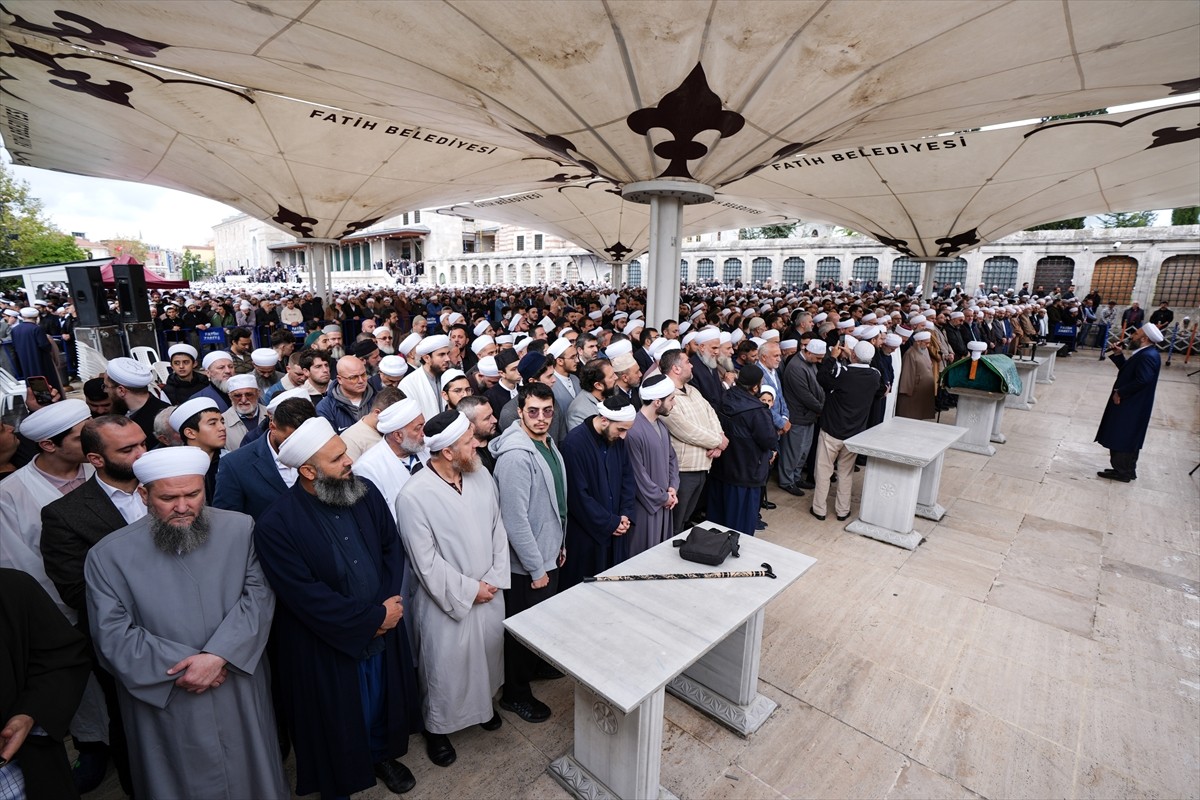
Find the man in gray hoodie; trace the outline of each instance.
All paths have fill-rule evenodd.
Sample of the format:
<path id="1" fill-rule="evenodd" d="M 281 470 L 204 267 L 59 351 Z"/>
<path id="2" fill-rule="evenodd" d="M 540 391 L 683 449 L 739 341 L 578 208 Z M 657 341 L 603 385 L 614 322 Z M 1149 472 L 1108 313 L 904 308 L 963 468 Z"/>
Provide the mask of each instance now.
<path id="1" fill-rule="evenodd" d="M 550 387 L 540 383 L 526 383 L 517 396 L 519 424 L 512 425 L 488 446 L 496 459 L 495 475 L 499 490 L 501 514 L 508 536 L 510 551 L 511 588 L 505 591 L 505 617 L 517 614 L 554 595 L 559 583 L 559 568 L 565 561 L 566 475 L 563 459 L 549 432 L 556 409 L 554 394 Z M 559 673 L 505 631 L 505 680 L 499 705 L 529 722 L 542 722 L 550 716 L 550 708 L 533 696 L 529 683 L 534 679 L 561 677 Z"/>

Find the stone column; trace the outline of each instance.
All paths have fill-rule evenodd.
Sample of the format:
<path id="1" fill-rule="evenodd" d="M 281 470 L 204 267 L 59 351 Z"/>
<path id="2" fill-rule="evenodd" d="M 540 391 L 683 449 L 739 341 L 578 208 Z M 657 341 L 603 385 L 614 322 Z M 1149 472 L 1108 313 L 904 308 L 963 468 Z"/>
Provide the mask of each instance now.
<path id="1" fill-rule="evenodd" d="M 306 261 L 312 274 L 313 291 L 323 302 L 328 307 L 332 280 L 330 271 L 329 246 L 338 244 L 337 240 L 331 239 L 303 238 L 296 241 L 305 245 Z"/>

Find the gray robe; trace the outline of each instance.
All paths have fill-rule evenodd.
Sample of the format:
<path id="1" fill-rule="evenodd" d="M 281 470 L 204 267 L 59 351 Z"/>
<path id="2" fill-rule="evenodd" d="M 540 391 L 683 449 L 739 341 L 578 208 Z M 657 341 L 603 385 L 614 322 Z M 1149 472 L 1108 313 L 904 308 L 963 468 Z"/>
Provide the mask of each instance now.
<path id="1" fill-rule="evenodd" d="M 504 600 L 499 591 L 489 603 L 474 604 L 481 580 L 505 590 L 510 587 L 509 545 L 499 510 L 496 486 L 490 474 L 482 468 L 463 475 L 463 492 L 461 496 L 428 466 L 408 480 L 396 500 L 395 514 L 410 565 L 420 584 L 405 610 L 415 633 L 425 727 L 432 733 L 451 733 L 493 718 L 492 698 L 503 683 Z"/>
<path id="2" fill-rule="evenodd" d="M 660 420 L 652 423 L 640 412 L 635 415 L 634 425 L 626 435 L 626 447 L 637 487 L 635 513 L 630 532 L 630 557 L 636 555 L 664 541 L 673 535 L 671 512 L 663 507 L 667 501 L 669 487 L 678 490 L 679 482 L 678 462 L 665 424 Z"/>
<path id="3" fill-rule="evenodd" d="M 88 552 L 85 568 L 90 629 L 101 664 L 114 675 L 129 745 L 135 795 L 144 798 L 290 798 L 279 752 L 266 663 L 263 657 L 274 609 L 274 598 L 259 565 L 252 542 L 252 517 L 208 507 L 212 526 L 209 540 L 197 550 L 182 556 L 167 554 L 155 546 L 146 517 L 105 537 Z M 203 651 L 227 659 L 228 678 L 221 686 L 196 695 L 176 686 L 166 671 L 184 658 Z"/>

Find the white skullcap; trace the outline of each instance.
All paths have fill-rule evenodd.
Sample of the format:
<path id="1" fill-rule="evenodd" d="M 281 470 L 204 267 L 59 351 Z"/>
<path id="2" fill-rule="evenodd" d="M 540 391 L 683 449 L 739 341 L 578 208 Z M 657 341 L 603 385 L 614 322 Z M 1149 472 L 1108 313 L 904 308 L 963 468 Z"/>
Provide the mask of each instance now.
<path id="1" fill-rule="evenodd" d="M 617 410 L 610 409 L 602 403 L 596 406 L 596 413 L 611 421 L 618 422 L 629 422 L 634 420 L 636 416 L 636 411 L 632 403 Z"/>
<path id="2" fill-rule="evenodd" d="M 624 332 L 628 335 L 632 335 L 633 332 L 644 327 L 644 321 L 640 319 L 632 319 L 625 325 Z"/>
<path id="3" fill-rule="evenodd" d="M 619 319 L 625 319 L 629 318 L 629 313 L 622 311 L 618 311 L 611 316 L 614 322 Z"/>
<path id="4" fill-rule="evenodd" d="M 986 351 L 988 346 L 985 342 L 977 341 L 972 341 L 967 343 L 967 348 L 968 350 L 981 352 Z"/>
<path id="5" fill-rule="evenodd" d="M 185 476 L 204 476 L 211 467 L 211 458 L 204 450 L 194 447 L 167 447 L 146 452 L 135 461 L 132 468 L 137 480 L 143 484 L 149 484 L 161 479 Z"/>
<path id="6" fill-rule="evenodd" d="M 950 319 L 960 319 L 965 317 L 964 312 L 960 311 L 954 311 L 950 313 Z"/>
<path id="7" fill-rule="evenodd" d="M 545 315 L 539 322 L 540 327 L 547 333 L 552 333 L 556 326 L 553 319 Z"/>
<path id="8" fill-rule="evenodd" d="M 511 319 L 508 327 L 509 331 L 514 331 L 523 319 L 523 314 L 515 314 Z"/>
<path id="9" fill-rule="evenodd" d="M 514 341 L 514 336 L 510 334 L 504 334 L 495 337 L 495 341 L 497 345 L 512 344 Z"/>
<path id="10" fill-rule="evenodd" d="M 318 415 L 305 421 L 279 446 L 278 460 L 287 466 L 297 468 L 308 462 L 309 459 L 337 435 L 328 420 Z"/>
<path id="11" fill-rule="evenodd" d="M 813 321 L 815 324 L 819 324 L 825 321 L 828 317 L 827 313 L 821 312 L 813 317 Z"/>
<path id="12" fill-rule="evenodd" d="M 557 338 L 547 349 L 547 351 L 550 356 L 556 359 L 562 356 L 565 351 L 573 345 L 567 338 Z"/>
<path id="13" fill-rule="evenodd" d="M 2 313 L 6 316 L 19 317 L 19 312 L 15 310 L 11 309 L 4 309 Z"/>
<path id="14" fill-rule="evenodd" d="M 410 397 L 393 404 L 380 412 L 377 423 L 377 429 L 380 434 L 387 435 L 408 425 L 422 414 L 421 406 L 415 398 Z"/>
<path id="15" fill-rule="evenodd" d="M 1152 343 L 1160 343 L 1165 339 L 1159 327 L 1153 323 L 1147 322 L 1141 328 L 1142 332 L 1147 336 Z"/>
<path id="16" fill-rule="evenodd" d="M 529 346 L 533 340 L 532 337 L 524 335 L 520 335 L 520 338 L 515 342 L 514 349 L 519 353 L 524 352 Z"/>
<path id="17" fill-rule="evenodd" d="M 653 360 L 657 361 L 665 351 L 668 344 L 675 340 L 669 340 L 661 337 L 652 342 L 647 351 L 647 352 Z"/>
<path id="18" fill-rule="evenodd" d="M 846 319 L 838 322 L 836 327 L 840 330 L 846 330 L 854 328 L 855 326 L 853 319 Z"/>
<path id="19" fill-rule="evenodd" d="M 456 369 L 447 369 L 442 375 L 439 382 L 439 388 L 444 390 L 449 383 L 456 379 L 462 378 L 466 378 L 466 374 L 462 370 Z"/>
<path id="20" fill-rule="evenodd" d="M 641 384 L 638 390 L 639 396 L 643 401 L 647 402 L 668 397 L 677 390 L 673 382 L 665 376 L 661 375 L 653 375 Z"/>
<path id="21" fill-rule="evenodd" d="M 684 333 L 682 340 L 682 346 L 686 347 L 694 341 L 697 337 L 698 333 L 694 331 Z"/>
<path id="22" fill-rule="evenodd" d="M 925 341 L 931 339 L 931 332 L 924 330 L 916 332 L 913 336 L 914 341 Z"/>
<path id="23" fill-rule="evenodd" d="M 482 335 L 475 339 L 471 344 L 471 351 L 477 355 L 487 346 L 495 344 L 495 339 L 488 335 Z"/>
<path id="24" fill-rule="evenodd" d="M 875 349 L 873 345 L 868 342 L 858 342 L 854 347 L 854 353 L 856 360 L 860 363 L 870 363 L 875 354 Z"/>
<path id="25" fill-rule="evenodd" d="M 90 410 L 84 400 L 74 399 L 66 399 L 43 407 L 26 416 L 21 422 L 19 428 L 20 434 L 31 441 L 38 442 L 49 439 L 71 429 L 77 424 L 91 418 Z"/>
<path id="26" fill-rule="evenodd" d="M 679 324 L 679 332 L 681 335 L 688 332 L 691 327 L 691 321 L 684 321 Z"/>
<path id="27" fill-rule="evenodd" d="M 766 340 L 756 336 L 753 336 L 748 339 L 757 347 L 762 347 L 766 342 Z M 727 334 L 722 334 L 722 343 L 725 343 L 725 335 Z"/>
<path id="28" fill-rule="evenodd" d="M 202 362 L 202 368 L 206 370 L 213 365 L 222 361 L 232 361 L 232 355 L 225 351 L 218 350 L 208 353 L 204 358 Z"/>
<path id="29" fill-rule="evenodd" d="M 384 333 L 392 333 L 391 329 L 385 325 L 377 327 L 373 332 L 373 336 L 377 337 Z"/>
<path id="30" fill-rule="evenodd" d="M 196 348 L 186 343 L 178 343 L 171 346 L 168 350 L 168 360 L 179 354 L 184 354 L 189 356 L 194 360 L 198 360 L 198 352 Z"/>
<path id="31" fill-rule="evenodd" d="M 863 316 L 861 320 L 864 324 L 871 323 L 875 322 L 878 317 L 874 312 L 867 314 Z"/>
<path id="32" fill-rule="evenodd" d="M 473 329 L 473 334 L 478 337 L 486 330 L 490 327 L 490 323 L 486 318 L 476 324 Z"/>
<path id="33" fill-rule="evenodd" d="M 906 339 L 912 336 L 912 331 L 906 328 L 898 328 L 896 332 L 900 337 Z"/>
<path id="34" fill-rule="evenodd" d="M 251 359 L 255 366 L 264 367 L 272 367 L 276 365 L 278 361 L 278 353 L 272 348 L 257 348 L 251 352 Z"/>
<path id="35" fill-rule="evenodd" d="M 597 310 L 588 313 L 587 317 L 593 320 L 598 320 L 602 318 L 603 314 L 602 310 Z"/>
<path id="36" fill-rule="evenodd" d="M 632 343 L 628 340 L 620 340 L 608 346 L 605 350 L 605 355 L 610 361 L 620 355 L 632 353 Z"/>
<path id="37" fill-rule="evenodd" d="M 775 389 L 768 383 L 764 381 L 761 385 L 759 394 L 769 394 L 775 397 L 776 393 Z"/>
<path id="38" fill-rule="evenodd" d="M 444 335 L 433 335 L 421 340 L 417 345 L 415 351 L 418 356 L 422 356 L 431 354 L 440 349 L 451 347 L 451 342 L 448 336 Z"/>
<path id="39" fill-rule="evenodd" d="M 745 334 L 741 328 L 736 328 L 729 336 L 729 341 L 735 345 L 741 342 L 745 338 Z M 723 335 L 721 338 L 722 344 L 726 339 Z"/>
<path id="40" fill-rule="evenodd" d="M 489 356 L 480 359 L 477 366 L 479 374 L 489 377 L 498 377 L 500 373 L 497 366 L 495 357 Z"/>
<path id="41" fill-rule="evenodd" d="M 645 316 L 641 310 L 636 310 L 631 314 L 629 316 L 630 320 L 634 320 L 643 318 Z"/>
<path id="42" fill-rule="evenodd" d="M 325 325 L 322 329 L 322 333 L 329 335 L 342 333 L 341 328 L 338 324 Z"/>
<path id="43" fill-rule="evenodd" d="M 899 347 L 902 343 L 902 340 L 900 336 L 894 333 L 890 333 L 885 336 L 884 345 L 888 347 L 895 348 Z"/>
<path id="44" fill-rule="evenodd" d="M 704 309 L 701 307 L 693 312 L 690 316 L 689 320 L 695 320 L 704 314 Z"/>
<path id="45" fill-rule="evenodd" d="M 453 325 L 465 322 L 464 316 L 459 312 L 451 312 L 448 316 L 448 324 Z"/>
<path id="46" fill-rule="evenodd" d="M 20 317 L 27 319 L 36 319 L 39 315 L 36 309 L 32 307 L 25 307 L 20 310 Z"/>
<path id="47" fill-rule="evenodd" d="M 394 355 L 389 355 L 382 358 L 379 364 L 379 371 L 383 374 L 393 377 L 401 377 L 405 375 L 408 370 L 408 365 L 404 358 Z"/>
<path id="48" fill-rule="evenodd" d="M 787 339 L 781 341 L 779 346 L 782 351 L 798 349 L 798 340 L 794 339 Z"/>
<path id="49" fill-rule="evenodd" d="M 409 354 L 417 345 L 422 339 L 421 335 L 417 333 L 410 333 L 406 338 L 401 341 L 397 348 L 399 352 L 405 355 Z"/>
<path id="50" fill-rule="evenodd" d="M 879 326 L 870 325 L 865 326 L 861 334 L 858 338 L 862 340 L 870 340 L 875 338 L 883 331 Z"/>
<path id="51" fill-rule="evenodd" d="M 459 411 L 453 422 L 449 423 L 442 431 L 432 436 L 426 433 L 425 443 L 430 452 L 437 452 L 453 444 L 466 433 L 472 423 Z"/>
<path id="52" fill-rule="evenodd" d="M 851 335 L 846 335 L 844 338 L 844 346 L 852 350 L 859 342 L 857 338 Z"/>
<path id="53" fill-rule="evenodd" d="M 172 429 L 179 433 L 183 424 L 193 416 L 205 410 L 220 410 L 214 399 L 206 397 L 194 397 L 176 407 L 169 417 L 169 423 Z"/>
<path id="54" fill-rule="evenodd" d="M 720 332 L 719 337 L 719 341 L 721 345 L 723 345 L 732 343 L 732 334 L 725 332 Z"/>
<path id="55" fill-rule="evenodd" d="M 715 340 L 719 340 L 721 336 L 721 332 L 718 328 L 710 327 L 701 330 L 697 332 L 695 342 L 698 344 L 704 344 Z"/>
<path id="56" fill-rule="evenodd" d="M 764 341 L 779 340 L 780 334 L 777 329 L 770 329 L 763 333 L 762 338 Z"/>
<path id="57" fill-rule="evenodd" d="M 307 387 L 301 386 L 292 389 L 280 392 L 273 397 L 266 407 L 267 413 L 273 413 L 278 406 L 284 401 L 292 399 L 303 399 L 311 402 L 310 396 Z"/>
<path id="58" fill-rule="evenodd" d="M 131 388 L 145 388 L 153 381 L 153 374 L 149 367 L 131 358 L 125 357 L 120 357 L 109 360 L 107 367 L 107 373 L 111 381 L 119 385 Z"/>
<path id="59" fill-rule="evenodd" d="M 234 376 L 228 380 L 227 387 L 227 393 L 231 393 L 235 391 L 247 389 L 258 389 L 258 382 L 256 377 L 251 372 Z"/>

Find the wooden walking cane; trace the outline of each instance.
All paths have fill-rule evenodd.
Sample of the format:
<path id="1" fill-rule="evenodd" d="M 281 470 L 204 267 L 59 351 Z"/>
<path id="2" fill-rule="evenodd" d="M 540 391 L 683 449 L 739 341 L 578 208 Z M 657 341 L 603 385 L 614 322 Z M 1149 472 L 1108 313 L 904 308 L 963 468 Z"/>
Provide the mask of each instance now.
<path id="1" fill-rule="evenodd" d="M 694 579 L 734 578 L 753 577 L 767 577 L 773 579 L 777 578 L 769 563 L 763 562 L 760 570 L 710 572 L 676 573 L 583 577 L 583 583 L 599 582 Z"/>

